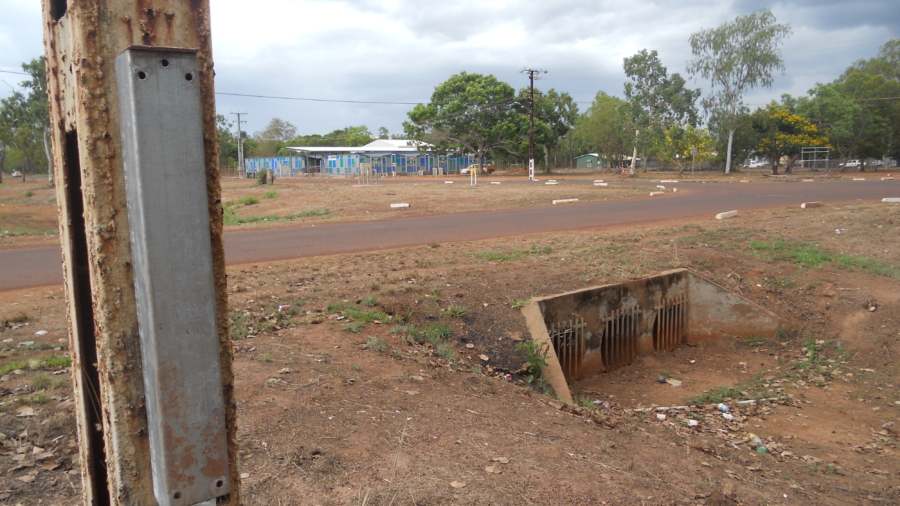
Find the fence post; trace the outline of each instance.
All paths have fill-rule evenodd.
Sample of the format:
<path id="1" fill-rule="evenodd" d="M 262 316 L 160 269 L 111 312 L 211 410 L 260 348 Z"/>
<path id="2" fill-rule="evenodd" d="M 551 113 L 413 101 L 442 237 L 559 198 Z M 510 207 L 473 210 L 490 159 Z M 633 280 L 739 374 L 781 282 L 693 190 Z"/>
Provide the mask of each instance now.
<path id="1" fill-rule="evenodd" d="M 73 363 L 73 376 L 85 505 L 154 505 L 164 503 L 154 496 L 150 442 L 126 195 L 118 93 L 114 63 L 117 56 L 132 45 L 191 49 L 196 51 L 202 145 L 206 199 L 202 207 L 208 215 L 213 293 L 215 343 L 220 363 L 230 495 L 220 498 L 219 504 L 240 504 L 235 414 L 223 244 L 210 26 L 209 1 L 172 2 L 168 0 L 43 0 L 43 16 L 54 163 L 68 321 Z M 176 496 L 169 504 L 181 504 Z"/>

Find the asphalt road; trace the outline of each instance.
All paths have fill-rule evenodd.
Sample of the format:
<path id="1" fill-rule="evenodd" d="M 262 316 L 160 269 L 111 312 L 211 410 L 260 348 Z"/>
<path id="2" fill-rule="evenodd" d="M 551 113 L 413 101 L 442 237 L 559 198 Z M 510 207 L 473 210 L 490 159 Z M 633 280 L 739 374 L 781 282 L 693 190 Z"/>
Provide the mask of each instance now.
<path id="1" fill-rule="evenodd" d="M 741 211 L 799 205 L 804 202 L 816 201 L 827 203 L 861 201 L 879 201 L 885 197 L 900 197 L 900 181 L 860 181 L 855 182 L 775 183 L 696 183 L 678 184 L 679 192 L 656 197 L 532 208 L 326 225 L 231 231 L 225 234 L 226 261 L 229 265 L 325 255 L 379 250 L 428 244 L 476 240 L 546 232 L 598 228 L 698 216 L 708 216 L 735 209 Z M 62 284 L 61 254 L 58 247 L 0 251 L 0 291 Z M 648 193 L 655 185 L 648 184 Z"/>

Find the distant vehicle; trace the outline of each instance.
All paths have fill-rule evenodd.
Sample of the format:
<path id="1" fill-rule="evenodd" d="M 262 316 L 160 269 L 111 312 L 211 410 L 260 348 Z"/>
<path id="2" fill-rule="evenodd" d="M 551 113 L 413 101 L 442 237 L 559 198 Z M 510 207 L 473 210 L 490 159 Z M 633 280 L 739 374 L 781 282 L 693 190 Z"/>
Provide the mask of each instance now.
<path id="1" fill-rule="evenodd" d="M 22 173 L 19 171 L 14 171 L 11 173 L 11 177 L 15 178 L 20 177 L 22 177 Z"/>
<path id="2" fill-rule="evenodd" d="M 845 164 L 841 165 L 848 168 L 855 167 L 859 167 L 861 162 L 857 159 L 852 159 L 848 160 Z"/>
<path id="3" fill-rule="evenodd" d="M 473 171 L 478 175 L 478 164 L 472 164 L 467 167 L 460 170 L 460 175 L 468 175 Z M 489 174 L 493 173 L 495 169 L 492 164 L 487 164 L 483 166 L 483 174 Z"/>
<path id="4" fill-rule="evenodd" d="M 747 160 L 742 166 L 745 168 L 758 168 L 763 167 L 769 165 L 769 162 L 765 160 Z"/>
<path id="5" fill-rule="evenodd" d="M 871 165 L 874 167 L 880 167 L 884 165 L 884 163 L 882 159 L 876 159 L 872 161 Z"/>

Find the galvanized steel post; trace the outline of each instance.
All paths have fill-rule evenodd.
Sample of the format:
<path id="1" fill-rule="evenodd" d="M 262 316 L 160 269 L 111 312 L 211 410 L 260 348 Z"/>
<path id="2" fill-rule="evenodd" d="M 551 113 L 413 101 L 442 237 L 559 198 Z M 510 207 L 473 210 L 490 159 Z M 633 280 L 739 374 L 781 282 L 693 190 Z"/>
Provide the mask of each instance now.
<path id="1" fill-rule="evenodd" d="M 206 189 L 205 208 L 208 214 L 215 322 L 224 406 L 228 482 L 231 491 L 219 504 L 240 504 L 237 462 L 236 424 L 223 245 L 209 9 L 209 0 L 43 0 L 43 13 L 54 165 L 69 324 L 85 504 L 102 505 L 157 505 L 153 490 L 151 456 L 128 219 L 114 59 L 129 46 L 151 46 L 196 50 L 200 97 L 199 102 Z"/>

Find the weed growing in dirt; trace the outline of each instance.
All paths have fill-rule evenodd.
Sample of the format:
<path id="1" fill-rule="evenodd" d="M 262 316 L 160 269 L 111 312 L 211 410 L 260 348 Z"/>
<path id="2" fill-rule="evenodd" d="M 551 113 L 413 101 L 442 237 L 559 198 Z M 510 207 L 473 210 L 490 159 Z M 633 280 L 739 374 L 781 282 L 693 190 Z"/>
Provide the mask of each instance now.
<path id="1" fill-rule="evenodd" d="M 365 346 L 368 350 L 377 352 L 381 353 L 387 351 L 389 348 L 388 344 L 382 339 L 375 336 L 368 336 L 366 340 Z"/>
<path id="2" fill-rule="evenodd" d="M 447 342 L 439 342 L 435 347 L 435 354 L 440 358 L 447 362 L 451 362 L 455 361 L 456 356 L 456 352 L 455 348 L 451 343 Z"/>
<path id="3" fill-rule="evenodd" d="M 427 268 L 432 267 L 433 263 L 429 260 L 423 259 L 415 259 L 415 264 L 417 268 Z"/>
<path id="4" fill-rule="evenodd" d="M 377 297 L 371 296 L 369 297 L 363 298 L 362 301 L 363 305 L 367 306 L 368 307 L 373 307 L 378 304 L 379 300 Z"/>
<path id="5" fill-rule="evenodd" d="M 527 379 L 529 383 L 535 378 L 540 378 L 542 367 L 546 367 L 549 347 L 548 343 L 539 343 L 534 340 L 529 340 L 515 346 L 516 351 L 522 353 L 527 363 L 527 368 L 529 375 Z"/>
<path id="6" fill-rule="evenodd" d="M 753 336 L 743 341 L 746 346 L 753 347 L 757 347 L 764 346 L 769 341 L 764 337 L 757 336 Z"/>
<path id="7" fill-rule="evenodd" d="M 522 299 L 517 299 L 513 300 L 510 304 L 510 307 L 514 309 L 518 309 L 523 307 L 529 303 L 531 299 L 531 297 Z"/>
<path id="8" fill-rule="evenodd" d="M 793 287 L 796 283 L 795 281 L 789 278 L 773 279 L 767 278 L 762 281 L 769 287 L 776 288 L 788 288 Z"/>
<path id="9" fill-rule="evenodd" d="M 31 399 L 33 403 L 42 404 L 47 402 L 50 400 L 49 396 L 46 392 L 42 390 L 33 394 Z"/>
<path id="10" fill-rule="evenodd" d="M 484 251 L 482 252 L 477 252 L 472 254 L 473 257 L 486 262 L 496 262 L 515 261 L 524 259 L 525 255 L 523 252 L 517 251 L 507 253 L 494 251 Z"/>
<path id="11" fill-rule="evenodd" d="M 29 190 L 23 195 L 27 198 L 31 197 L 35 195 L 33 191 Z"/>
<path id="12" fill-rule="evenodd" d="M 261 198 L 264 199 L 271 199 L 277 197 L 277 194 L 275 190 L 270 190 L 262 195 Z"/>
<path id="13" fill-rule="evenodd" d="M 428 246 L 431 248 L 439 248 L 440 246 L 440 244 L 438 243 L 430 243 Z"/>
<path id="14" fill-rule="evenodd" d="M 31 387 L 33 391 L 46 390 L 50 386 L 51 382 L 51 378 L 46 374 L 41 373 L 36 375 L 32 380 Z"/>
<path id="15" fill-rule="evenodd" d="M 441 311 L 441 315 L 448 317 L 460 318 L 468 314 L 468 308 L 464 306 L 453 306 Z"/>
<path id="16" fill-rule="evenodd" d="M 257 356 L 256 359 L 261 362 L 268 363 L 273 361 L 273 356 L 270 354 L 263 354 Z"/>
<path id="17" fill-rule="evenodd" d="M 588 396 L 581 395 L 574 398 L 573 400 L 576 405 L 587 408 L 591 408 L 595 407 L 592 401 Z"/>

